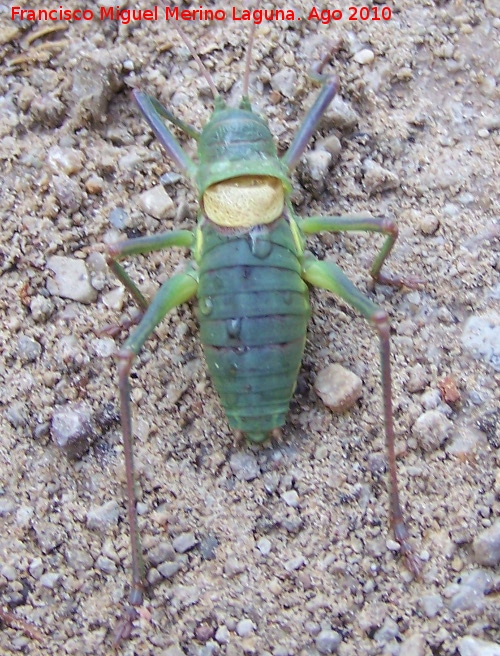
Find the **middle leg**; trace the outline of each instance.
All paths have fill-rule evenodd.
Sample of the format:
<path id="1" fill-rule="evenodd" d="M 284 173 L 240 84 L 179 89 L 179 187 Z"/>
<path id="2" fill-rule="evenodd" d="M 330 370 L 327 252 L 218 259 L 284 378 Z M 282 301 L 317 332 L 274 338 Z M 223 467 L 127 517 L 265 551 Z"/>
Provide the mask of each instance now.
<path id="1" fill-rule="evenodd" d="M 379 233 L 387 236 L 380 250 L 377 254 L 370 269 L 370 274 L 375 281 L 381 284 L 389 285 L 399 288 L 403 286 L 412 288 L 419 284 L 420 280 L 411 276 L 404 277 L 389 273 L 382 273 L 381 269 L 393 248 L 398 236 L 398 226 L 393 220 L 385 218 L 378 218 L 361 215 L 354 215 L 350 216 L 314 216 L 304 218 L 298 223 L 305 234 L 314 234 L 324 231 L 334 232 L 351 231 L 359 231 Z"/>

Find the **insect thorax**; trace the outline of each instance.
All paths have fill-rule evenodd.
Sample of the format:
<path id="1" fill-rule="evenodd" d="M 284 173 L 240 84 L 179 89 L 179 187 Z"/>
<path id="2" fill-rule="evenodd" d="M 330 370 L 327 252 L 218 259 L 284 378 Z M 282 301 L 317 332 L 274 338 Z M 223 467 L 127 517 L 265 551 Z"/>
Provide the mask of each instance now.
<path id="1" fill-rule="evenodd" d="M 249 109 L 223 107 L 216 109 L 211 119 L 204 128 L 198 141 L 198 152 L 199 164 L 196 179 L 200 198 L 207 201 L 215 217 L 226 214 L 219 208 L 228 202 L 228 192 L 231 197 L 230 203 L 234 203 L 237 195 L 248 194 L 254 204 L 257 196 L 260 210 L 267 219 L 262 221 L 262 215 L 256 223 L 264 223 L 272 221 L 280 216 L 284 197 L 292 189 L 287 168 L 278 157 L 276 148 L 266 120 Z M 228 190 L 228 185 L 211 190 L 211 198 L 205 199 L 205 194 L 210 187 L 236 178 L 244 178 L 238 182 L 240 191 L 235 194 Z M 277 180 L 281 181 L 281 191 L 278 184 Z M 255 225 L 254 221 L 245 225 Z M 215 203 L 219 209 L 213 209 Z"/>

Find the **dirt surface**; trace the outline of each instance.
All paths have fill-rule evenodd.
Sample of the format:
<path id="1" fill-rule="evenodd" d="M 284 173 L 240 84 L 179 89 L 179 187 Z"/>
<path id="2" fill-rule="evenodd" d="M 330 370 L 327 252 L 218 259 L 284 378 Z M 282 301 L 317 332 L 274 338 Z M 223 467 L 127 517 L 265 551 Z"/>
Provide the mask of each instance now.
<path id="1" fill-rule="evenodd" d="M 298 214 L 369 213 L 396 219 L 401 233 L 387 268 L 424 280 L 417 290 L 370 287 L 368 269 L 382 238 L 365 234 L 323 235 L 308 242 L 315 255 L 337 261 L 354 282 L 391 315 L 394 398 L 402 495 L 413 543 L 424 564 L 421 579 L 415 581 L 397 554 L 390 534 L 377 338 L 363 318 L 325 292 L 312 292 L 313 311 L 303 369 L 281 441 L 254 448 L 238 441 L 228 428 L 203 364 L 194 305 L 179 307 L 160 325 L 137 361 L 132 380 L 141 529 L 151 585 L 130 639 L 121 653 L 166 655 L 305 654 L 444 656 L 485 653 L 476 639 L 500 644 L 498 594 L 484 595 L 498 578 L 499 545 L 479 546 L 499 515 L 499 286 L 500 3 L 399 1 L 390 21 L 342 21 L 328 25 L 306 19 L 312 7 L 298 0 L 293 6 L 303 21 L 264 21 L 257 29 L 251 84 L 256 107 L 267 116 L 281 150 L 289 144 L 316 89 L 306 73 L 335 42 L 338 46 L 326 70 L 340 76 L 342 104 L 337 114 L 329 112 L 316 138 L 331 137 L 332 165 L 320 175 L 303 159 L 293 179 Z M 157 185 L 162 174 L 176 170 L 155 141 L 131 99 L 129 89 L 140 85 L 189 123 L 201 127 L 213 108 L 208 86 L 170 22 L 11 22 L 7 5 L 1 5 L 1 142 L 2 176 L 1 393 L 0 600 L 3 608 L 34 624 L 43 635 L 41 643 L 5 624 L 0 632 L 0 653 L 59 654 L 105 654 L 111 651 L 112 631 L 125 607 L 130 577 L 129 540 L 123 498 L 124 467 L 119 425 L 114 340 L 98 333 L 134 308 L 91 245 L 196 224 L 196 195 L 183 177 L 166 188 L 174 203 L 161 221 L 146 211 L 139 195 Z M 189 21 L 182 24 L 222 93 L 235 102 L 239 96 L 249 23 L 232 21 L 229 6 L 222 22 Z M 317 397 L 312 386 L 319 371 L 335 361 L 363 379 L 363 398 L 342 416 L 331 413 Z M 148 296 L 190 257 L 182 248 L 130 260 L 127 269 Z M 53 417 L 74 417 L 75 405 L 83 419 L 83 439 L 93 442 L 81 458 L 72 461 L 52 439 L 59 434 Z M 54 255 L 83 263 L 92 283 L 70 282 L 85 302 L 64 298 L 55 285 Z M 193 142 L 182 138 L 191 154 Z"/>

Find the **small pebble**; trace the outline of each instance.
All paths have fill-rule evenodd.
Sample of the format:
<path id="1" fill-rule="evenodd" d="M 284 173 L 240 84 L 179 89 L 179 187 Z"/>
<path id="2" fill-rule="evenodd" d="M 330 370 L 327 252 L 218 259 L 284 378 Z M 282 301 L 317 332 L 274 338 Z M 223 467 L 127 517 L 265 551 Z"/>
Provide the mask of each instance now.
<path id="1" fill-rule="evenodd" d="M 118 503 L 114 500 L 107 502 L 100 506 L 92 507 L 87 514 L 87 527 L 92 530 L 101 531 L 107 530 L 109 527 L 117 525 L 120 511 Z"/>
<path id="2" fill-rule="evenodd" d="M 172 171 L 168 171 L 160 176 L 160 181 L 162 185 L 167 186 L 171 186 L 177 183 L 182 177 L 182 175 L 176 172 Z"/>
<path id="3" fill-rule="evenodd" d="M 375 56 L 372 50 L 368 49 L 362 49 L 355 54 L 353 58 L 357 63 L 364 65 L 372 63 L 374 60 Z"/>
<path id="4" fill-rule="evenodd" d="M 474 559 L 478 564 L 489 567 L 497 567 L 500 563 L 500 520 L 497 520 L 492 526 L 483 531 L 474 539 L 473 546 Z"/>
<path id="5" fill-rule="evenodd" d="M 236 632 L 240 637 L 244 637 L 248 636 L 254 632 L 256 628 L 256 626 L 252 620 L 248 619 L 243 619 L 238 622 L 236 626 Z"/>
<path id="6" fill-rule="evenodd" d="M 375 632 L 374 637 L 375 640 L 380 643 L 385 643 L 399 637 L 400 633 L 399 628 L 396 622 L 390 618 L 386 617 L 382 626 Z"/>
<path id="7" fill-rule="evenodd" d="M 33 528 L 39 547 L 44 554 L 50 553 L 61 545 L 66 543 L 68 538 L 67 534 L 64 530 L 61 525 L 55 523 L 44 521 L 33 523 Z"/>
<path id="8" fill-rule="evenodd" d="M 165 541 L 160 543 L 152 549 L 148 551 L 147 556 L 149 561 L 152 565 L 157 566 L 164 562 L 168 560 L 173 561 L 175 558 L 175 550 L 170 542 Z"/>
<path id="9" fill-rule="evenodd" d="M 298 532 L 302 527 L 303 522 L 300 516 L 290 514 L 280 520 L 280 525 L 288 532 L 293 534 Z"/>
<path id="10" fill-rule="evenodd" d="M 29 418 L 31 416 L 27 406 L 23 401 L 17 401 L 10 404 L 7 408 L 5 412 L 5 417 L 13 427 L 27 426 Z"/>
<path id="11" fill-rule="evenodd" d="M 138 201 L 142 210 L 155 218 L 160 220 L 168 218 L 173 218 L 175 214 L 175 206 L 172 200 L 162 185 L 158 185 L 140 194 Z"/>
<path id="12" fill-rule="evenodd" d="M 5 516 L 11 513 L 15 510 L 16 506 L 15 502 L 11 499 L 2 495 L 0 498 L 0 517 Z"/>
<path id="13" fill-rule="evenodd" d="M 64 406 L 60 407 L 54 412 L 51 422 L 51 437 L 58 447 L 61 448 L 70 459 L 80 459 L 89 449 L 95 438 L 95 434 L 93 426 L 91 408 L 84 403 L 68 403 Z"/>
<path id="14" fill-rule="evenodd" d="M 339 646 L 342 640 L 341 635 L 337 632 L 330 629 L 326 629 L 321 631 L 316 637 L 315 643 L 317 651 L 321 654 L 332 654 L 336 653 Z"/>
<path id="15" fill-rule="evenodd" d="M 416 633 L 405 639 L 401 644 L 401 649 L 400 654 L 406 656 L 425 656 L 426 652 L 426 641 L 424 636 L 420 633 Z"/>
<path id="16" fill-rule="evenodd" d="M 276 74 L 272 76 L 270 83 L 273 90 L 277 91 L 285 97 L 288 98 L 293 98 L 295 95 L 297 80 L 297 72 L 292 68 L 283 68 L 276 73 Z"/>
<path id="17" fill-rule="evenodd" d="M 458 649 L 460 656 L 500 656 L 500 644 L 487 641 L 471 636 L 465 636 L 458 641 Z"/>
<path id="18" fill-rule="evenodd" d="M 238 452 L 230 457 L 229 463 L 231 470 L 238 480 L 250 481 L 260 476 L 260 469 L 256 458 L 252 453 Z"/>
<path id="19" fill-rule="evenodd" d="M 386 542 L 386 548 L 390 551 L 395 552 L 399 552 L 401 548 L 401 545 L 395 540 L 391 539 L 387 539 Z"/>
<path id="20" fill-rule="evenodd" d="M 497 114 L 482 116 L 479 118 L 478 123 L 479 127 L 488 129 L 489 130 L 496 130 L 500 129 L 500 113 Z M 500 1 L 499 4 L 500 7 Z"/>
<path id="21" fill-rule="evenodd" d="M 472 454 L 479 446 L 486 443 L 485 434 L 473 426 L 462 426 L 454 431 L 452 440 L 446 447 L 446 451 L 447 453 L 460 456 Z"/>
<path id="22" fill-rule="evenodd" d="M 358 376 L 342 366 L 338 364 L 332 364 L 319 372 L 314 383 L 314 387 L 316 392 L 326 406 L 335 412 L 343 412 L 351 408 L 354 404 L 362 395 L 362 381 Z"/>
<path id="23" fill-rule="evenodd" d="M 431 452 L 437 450 L 449 436 L 453 427 L 452 422 L 443 414 L 437 410 L 429 410 L 422 414 L 416 421 L 412 428 L 412 432 L 418 440 L 419 444 L 424 451 Z"/>
<path id="24" fill-rule="evenodd" d="M 224 565 L 224 572 L 227 576 L 231 578 L 240 574 L 246 570 L 247 566 L 245 562 L 239 559 L 234 556 L 229 556 L 226 561 Z"/>
<path id="25" fill-rule="evenodd" d="M 279 472 L 275 471 L 271 471 L 269 472 L 265 472 L 263 479 L 264 488 L 268 494 L 273 494 L 277 489 L 281 479 Z"/>
<path id="26" fill-rule="evenodd" d="M 328 174 L 329 168 L 332 161 L 332 155 L 326 150 L 317 148 L 307 152 L 304 156 L 304 160 L 308 168 L 307 172 L 311 180 L 315 182 L 319 182 L 324 180 Z"/>
<path id="27" fill-rule="evenodd" d="M 67 147 L 52 146 L 48 151 L 47 156 L 47 162 L 53 173 L 56 174 L 63 173 L 69 176 L 82 170 L 84 162 L 84 156 L 82 151 Z"/>
<path id="28" fill-rule="evenodd" d="M 185 653 L 181 648 L 176 645 L 172 645 L 167 649 L 163 652 L 163 656 L 185 656 Z M 108 2 L 108 0 L 103 0 L 102 4 L 104 5 L 105 2 Z"/>
<path id="29" fill-rule="evenodd" d="M 500 371 L 500 314 L 493 312 L 486 316 L 471 315 L 467 320 L 464 326 L 462 337 L 462 345 L 473 354 L 476 358 L 481 359 L 493 367 L 494 371 Z"/>
<path id="30" fill-rule="evenodd" d="M 104 180 L 99 176 L 95 175 L 91 175 L 85 183 L 85 188 L 88 193 L 93 195 L 97 195 L 101 194 L 104 188 Z"/>
<path id="31" fill-rule="evenodd" d="M 50 589 L 54 589 L 58 584 L 61 578 L 61 575 L 57 573 L 46 573 L 41 575 L 40 580 L 41 585 L 45 587 Z"/>
<path id="32" fill-rule="evenodd" d="M 31 299 L 30 304 L 30 310 L 33 318 L 35 322 L 40 323 L 45 323 L 50 317 L 54 311 L 54 305 L 51 299 L 44 296 L 40 294 L 38 294 Z"/>
<path id="33" fill-rule="evenodd" d="M 461 396 L 460 392 L 457 386 L 457 383 L 454 377 L 450 375 L 447 375 L 438 382 L 438 387 L 441 392 L 442 397 L 445 403 L 452 404 L 457 402 L 460 400 Z"/>
<path id="34" fill-rule="evenodd" d="M 433 215 L 424 215 L 420 221 L 419 226 L 422 233 L 428 235 L 434 234 L 438 229 L 440 225 L 439 219 Z"/>
<path id="35" fill-rule="evenodd" d="M 331 128 L 336 128 L 347 131 L 353 129 L 358 124 L 359 118 L 357 114 L 353 109 L 349 103 L 342 99 L 340 95 L 336 95 L 326 110 L 323 119 L 324 123 L 328 125 Z"/>
<path id="36" fill-rule="evenodd" d="M 181 563 L 177 561 L 166 561 L 157 567 L 158 570 L 165 579 L 169 579 L 173 577 L 181 568 Z"/>
<path id="37" fill-rule="evenodd" d="M 90 283 L 87 267 L 84 261 L 72 258 L 61 256 L 51 256 L 47 262 L 47 268 L 54 272 L 55 276 L 47 279 L 47 289 L 51 295 L 70 299 L 84 303 L 92 303 L 97 297 L 97 293 Z"/>
<path id="38" fill-rule="evenodd" d="M 342 149 L 342 145 L 340 140 L 336 135 L 332 134 L 317 142 L 317 149 L 329 152 L 332 157 L 332 161 L 336 161 L 340 156 Z"/>
<path id="39" fill-rule="evenodd" d="M 90 122 L 103 123 L 107 114 L 108 105 L 110 101 L 121 86 L 121 75 L 122 63 L 110 52 L 96 52 L 91 54 L 83 53 L 76 59 L 76 64 L 72 71 L 72 83 L 67 91 L 67 101 L 72 110 L 72 119 L 74 128 L 86 125 Z"/>
<path id="40" fill-rule="evenodd" d="M 76 571 L 84 571 L 89 570 L 92 568 L 94 560 L 89 552 L 85 550 L 81 549 L 71 548 L 66 549 L 66 560 L 69 566 Z"/>
<path id="41" fill-rule="evenodd" d="M 44 567 L 43 562 L 41 558 L 34 558 L 29 565 L 28 570 L 31 576 L 36 579 L 40 579 L 44 571 Z"/>
<path id="42" fill-rule="evenodd" d="M 185 553 L 193 548 L 197 544 L 197 540 L 195 535 L 191 532 L 187 532 L 181 534 L 172 540 L 172 545 L 177 553 Z"/>
<path id="43" fill-rule="evenodd" d="M 281 497 L 286 504 L 291 507 L 296 508 L 299 506 L 299 498 L 298 493 L 294 490 L 288 490 L 290 491 L 285 491 L 281 496 Z"/>
<path id="44" fill-rule="evenodd" d="M 115 572 L 117 568 L 113 560 L 102 555 L 97 557 L 95 563 L 96 567 L 101 571 L 107 574 L 110 574 Z"/>
<path id="45" fill-rule="evenodd" d="M 213 638 L 215 634 L 215 629 L 211 626 L 207 624 L 199 624 L 195 629 L 195 636 L 196 640 L 204 643 Z"/>
<path id="46" fill-rule="evenodd" d="M 215 634 L 215 639 L 218 643 L 222 644 L 226 644 L 228 643 L 230 638 L 229 635 L 229 631 L 227 627 L 223 625 L 222 624 L 217 630 Z"/>
<path id="47" fill-rule="evenodd" d="M 421 364 L 417 364 L 409 370 L 409 379 L 406 385 L 406 389 L 411 393 L 421 392 L 425 389 L 429 382 L 429 374 Z"/>
<path id="48" fill-rule="evenodd" d="M 302 567 L 306 563 L 304 556 L 300 555 L 296 557 L 288 560 L 284 564 L 284 569 L 289 572 L 295 571 Z"/>
<path id="49" fill-rule="evenodd" d="M 363 184 L 370 195 L 393 189 L 398 188 L 400 184 L 398 176 L 389 170 L 384 168 L 374 161 L 366 158 L 363 162 Z"/>
<path id="50" fill-rule="evenodd" d="M 108 267 L 106 259 L 102 253 L 94 251 L 89 254 L 86 260 L 87 267 L 89 271 L 92 274 L 108 273 Z"/>
<path id="51" fill-rule="evenodd" d="M 91 345 L 93 351 L 98 358 L 102 359 L 107 358 L 113 356 L 116 352 L 116 342 L 111 338 L 107 338 L 105 337 L 92 340 Z"/>
<path id="52" fill-rule="evenodd" d="M 430 619 L 436 616 L 443 606 L 444 604 L 442 597 L 438 593 L 432 594 L 422 595 L 419 601 L 421 607 L 426 616 Z"/>
<path id="53" fill-rule="evenodd" d="M 132 151 L 127 153 L 120 157 L 118 164 L 120 169 L 125 171 L 129 171 L 134 170 L 138 168 L 143 164 L 144 160 L 143 154 L 137 150 Z"/>
<path id="54" fill-rule="evenodd" d="M 127 213 L 124 209 L 120 207 L 116 207 L 110 212 L 109 219 L 110 224 L 117 230 L 123 230 L 126 224 L 126 221 L 128 217 Z"/>
<path id="55" fill-rule="evenodd" d="M 272 544 L 270 540 L 264 537 L 260 538 L 256 545 L 258 549 L 263 556 L 268 556 L 271 550 Z"/>
<path id="56" fill-rule="evenodd" d="M 16 513 L 16 524 L 21 527 L 25 527 L 26 528 L 30 526 L 32 519 L 34 515 L 34 508 L 31 506 L 21 506 Z"/>
<path id="57" fill-rule="evenodd" d="M 199 549 L 201 557 L 205 560 L 213 560 L 216 556 L 216 551 L 219 543 L 216 537 L 208 533 L 199 543 Z"/>
<path id="58" fill-rule="evenodd" d="M 452 584 L 446 588 L 444 592 L 447 596 L 451 595 L 448 604 L 450 609 L 454 612 L 468 610 L 473 610 L 480 614 L 483 610 L 485 602 L 485 593 L 491 582 L 491 576 L 487 571 L 478 569 L 466 573 L 460 578 L 460 583 Z"/>
<path id="59" fill-rule="evenodd" d="M 484 5 L 486 10 L 494 16 L 500 18 L 500 0 L 484 0 Z"/>
<path id="60" fill-rule="evenodd" d="M 272 655 L 268 652 L 263 652 L 263 656 L 291 656 L 292 652 L 287 647 L 279 645 L 274 648 Z"/>
<path id="61" fill-rule="evenodd" d="M 83 201 L 83 192 L 80 184 L 66 175 L 61 173 L 60 175 L 54 176 L 52 182 L 55 195 L 60 205 L 65 211 L 65 213 L 73 214 L 78 211 Z"/>
<path id="62" fill-rule="evenodd" d="M 382 474 L 386 471 L 387 467 L 387 462 L 386 457 L 384 453 L 370 453 L 368 456 L 368 463 L 369 469 L 372 474 Z"/>
<path id="63" fill-rule="evenodd" d="M 399 68 L 396 73 L 397 79 L 404 81 L 412 80 L 413 76 L 413 71 L 410 67 L 404 66 L 400 68 Z"/>
<path id="64" fill-rule="evenodd" d="M 457 201 L 464 205 L 472 205 L 476 203 L 476 199 L 473 194 L 472 194 L 468 192 L 464 192 L 460 194 L 459 194 L 456 199 Z"/>
<path id="65" fill-rule="evenodd" d="M 41 355 L 42 349 L 41 345 L 35 340 L 25 335 L 21 335 L 18 340 L 17 349 L 18 354 L 22 362 L 33 362 Z"/>
<path id="66" fill-rule="evenodd" d="M 0 571 L 0 575 L 6 579 L 8 581 L 15 581 L 17 577 L 17 573 L 15 567 L 9 564 L 5 564 L 1 567 Z"/>

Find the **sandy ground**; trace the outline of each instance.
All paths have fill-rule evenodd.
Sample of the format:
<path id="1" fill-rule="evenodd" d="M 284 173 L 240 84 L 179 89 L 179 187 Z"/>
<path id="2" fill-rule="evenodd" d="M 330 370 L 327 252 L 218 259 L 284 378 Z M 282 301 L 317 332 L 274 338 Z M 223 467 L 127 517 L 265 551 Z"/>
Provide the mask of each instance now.
<path id="1" fill-rule="evenodd" d="M 483 653 L 474 638 L 500 644 L 498 595 L 484 595 L 499 573 L 478 556 L 477 542 L 499 515 L 499 345 L 499 286 L 500 6 L 497 0 L 424 3 L 402 0 L 388 22 L 269 21 L 258 27 L 251 84 L 257 108 L 266 114 L 281 149 L 288 145 L 315 90 L 306 73 L 335 40 L 340 44 L 327 69 L 340 75 L 343 104 L 339 117 L 329 113 L 319 136 L 336 136 L 342 145 L 338 159 L 318 182 L 303 162 L 292 179 L 299 214 L 368 212 L 397 219 L 401 233 L 389 269 L 424 279 L 418 290 L 371 289 L 367 270 L 381 239 L 364 234 L 324 235 L 310 240 L 310 247 L 320 258 L 332 258 L 390 314 L 393 327 L 394 396 L 401 484 L 412 540 L 423 562 L 422 577 L 415 581 L 395 552 L 387 520 L 387 490 L 377 340 L 371 328 L 353 311 L 323 292 L 315 292 L 304 365 L 282 441 L 257 448 L 237 442 L 228 427 L 202 361 L 194 306 L 177 308 L 159 327 L 138 360 L 133 379 L 140 522 L 151 585 L 131 640 L 122 646 L 123 654 L 235 654 L 312 655 L 320 653 L 427 656 Z M 171 25 L 160 21 L 121 25 L 115 22 L 13 23 L 2 4 L 0 81 L 2 182 L 1 393 L 0 600 L 3 608 L 33 623 L 44 636 L 39 643 L 12 626 L 0 630 L 0 652 L 39 654 L 107 654 L 128 590 L 130 560 L 123 494 L 124 468 L 119 426 L 114 342 L 97 332 L 134 308 L 90 245 L 195 224 L 196 196 L 184 178 L 166 187 L 175 205 L 164 221 L 145 213 L 139 196 L 176 167 L 162 154 L 130 98 L 129 87 L 140 86 L 199 128 L 213 109 L 207 84 Z M 222 93 L 237 99 L 249 24 L 228 19 L 219 23 L 186 22 L 184 26 Z M 349 412 L 336 416 L 321 403 L 312 387 L 318 371 L 336 361 L 363 378 L 363 397 Z M 92 445 L 80 460 L 71 461 L 53 441 L 52 418 L 75 402 L 89 415 Z M 84 262 L 93 282 L 85 303 L 58 296 L 49 262 L 53 254 Z M 129 271 L 148 295 L 190 256 L 175 250 L 131 260 Z M 292 5 L 304 18 L 312 8 L 299 0 Z"/>

